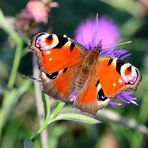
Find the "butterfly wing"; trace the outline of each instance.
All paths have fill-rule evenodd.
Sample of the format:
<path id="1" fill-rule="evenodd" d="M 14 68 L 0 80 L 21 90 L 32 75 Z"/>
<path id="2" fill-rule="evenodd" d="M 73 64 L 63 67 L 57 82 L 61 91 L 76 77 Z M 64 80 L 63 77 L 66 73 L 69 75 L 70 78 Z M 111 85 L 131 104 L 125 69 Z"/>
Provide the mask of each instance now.
<path id="1" fill-rule="evenodd" d="M 136 89 L 137 87 L 137 86 L 141 80 L 141 76 L 139 70 L 135 67 L 129 63 L 127 63 L 116 58 L 104 56 L 100 56 L 98 60 L 97 70 L 97 74 L 103 91 L 106 97 L 112 98 L 119 94 L 124 90 L 131 89 Z"/>
<path id="2" fill-rule="evenodd" d="M 76 78 L 79 72 L 79 68 L 78 70 L 79 64 L 76 64 L 72 66 L 59 71 L 59 72 L 55 74 L 57 75 L 53 77 L 55 78 L 51 78 L 51 75 L 47 74 L 42 71 L 40 76 L 42 80 L 43 88 L 43 92 L 56 99 L 61 100 L 65 102 L 70 101 L 70 96 L 72 93 L 74 89 L 74 86 L 75 76 Z M 55 75 L 54 72 L 53 75 Z"/>
<path id="3" fill-rule="evenodd" d="M 33 37 L 30 47 L 36 54 L 38 58 L 39 66 L 40 64 L 40 69 L 46 73 L 51 73 L 56 72 L 64 68 L 70 67 L 71 66 L 77 63 L 81 57 L 82 56 L 85 54 L 86 50 L 81 48 L 74 42 L 72 42 L 72 40 L 65 36 L 58 36 L 54 34 L 50 34 L 46 33 L 42 32 L 44 33 L 39 33 Z"/>
<path id="4" fill-rule="evenodd" d="M 136 88 L 138 84 L 141 79 L 141 77 L 140 73 L 137 68 L 128 63 L 122 61 L 116 58 L 104 56 L 99 56 L 98 60 L 96 63 L 94 62 L 95 67 L 93 69 L 90 73 L 91 77 L 89 78 L 86 86 L 81 93 L 74 103 L 74 106 L 86 112 L 91 113 L 95 115 L 99 109 L 103 107 L 108 105 L 110 100 L 124 90 L 131 88 L 132 89 L 136 89 Z"/>
<path id="5" fill-rule="evenodd" d="M 116 58 L 104 56 L 99 56 L 98 60 L 91 61 L 88 56 L 95 57 L 95 51 L 86 55 L 86 50 L 81 46 L 65 36 L 61 37 L 54 34 L 42 33 L 38 33 L 40 34 L 35 35 L 31 43 L 30 48 L 34 50 L 38 58 L 38 62 L 40 67 L 41 73 L 40 77 L 41 77 L 43 84 L 43 88 L 44 92 L 53 97 L 64 101 L 69 101 L 70 99 L 74 100 L 74 106 L 84 111 L 94 114 L 100 109 L 108 104 L 111 98 L 115 97 L 116 95 L 129 88 L 136 89 L 138 84 L 141 79 L 140 73 L 137 68 L 128 63 L 121 61 Z M 79 80 L 87 80 L 79 83 L 78 85 L 74 84 Z M 82 75 L 80 75 L 80 71 L 83 71 Z M 89 70 L 87 64 L 89 65 L 90 71 Z M 86 63 L 82 60 L 85 59 Z M 87 66 L 87 69 L 83 68 Z M 89 71 L 89 74 L 85 74 Z M 88 76 L 88 78 L 82 78 Z M 90 65 L 92 64 L 92 68 Z"/>
<path id="6" fill-rule="evenodd" d="M 41 72 L 40 76 L 42 80 L 43 84 L 43 91 L 56 99 L 59 99 L 64 101 L 68 101 L 69 96 L 71 93 L 73 89 L 74 78 L 75 78 L 79 71 L 79 67 L 81 64 L 81 57 L 84 56 L 86 51 L 85 51 L 82 46 L 81 49 L 77 44 L 67 37 L 63 36 L 58 36 L 54 34 L 42 33 L 38 33 L 40 34 L 35 35 L 31 43 L 30 48 L 34 50 L 37 56 L 39 65 Z"/>
<path id="7" fill-rule="evenodd" d="M 103 108 L 103 107 L 107 106 L 110 100 L 110 99 L 105 96 L 104 95 L 99 93 L 100 91 L 101 93 L 101 89 L 99 81 L 96 79 L 91 79 L 91 77 L 88 81 L 88 83 L 84 89 L 78 97 L 74 102 L 74 107 L 78 108 L 84 112 L 87 112 L 95 115 L 99 109 Z"/>
<path id="8" fill-rule="evenodd" d="M 78 91 L 76 91 L 80 93 L 79 94 L 77 98 L 74 102 L 74 107 L 78 108 L 84 112 L 87 112 L 95 115 L 98 110 L 105 106 L 109 104 L 110 99 L 103 95 L 102 90 L 97 73 L 96 74 L 97 63 L 98 65 L 97 59 L 95 61 L 95 57 L 96 58 L 98 57 L 90 53 L 90 56 L 88 56 L 82 66 L 80 73 L 81 75 L 80 74 L 77 78 L 76 84 L 76 89 L 74 90 L 80 90 L 78 88 L 80 87 L 83 82 L 83 79 L 86 75 L 87 79 L 86 82 L 83 86 L 83 87 L 80 92 Z M 92 63 L 91 65 L 89 64 Z"/>

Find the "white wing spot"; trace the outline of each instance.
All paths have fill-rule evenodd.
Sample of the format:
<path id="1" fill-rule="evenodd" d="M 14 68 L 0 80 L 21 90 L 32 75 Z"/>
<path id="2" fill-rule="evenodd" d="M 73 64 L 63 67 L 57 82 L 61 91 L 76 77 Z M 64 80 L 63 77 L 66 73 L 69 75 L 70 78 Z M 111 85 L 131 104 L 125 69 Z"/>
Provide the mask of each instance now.
<path id="1" fill-rule="evenodd" d="M 52 52 L 50 51 L 46 51 L 45 54 L 50 54 Z"/>
<path id="2" fill-rule="evenodd" d="M 118 80 L 121 85 L 123 82 L 123 80 L 121 78 Z"/>
<path id="3" fill-rule="evenodd" d="M 116 85 L 116 83 L 113 83 L 114 88 Z"/>
<path id="4" fill-rule="evenodd" d="M 49 61 L 52 61 L 53 59 L 54 58 L 49 58 Z"/>

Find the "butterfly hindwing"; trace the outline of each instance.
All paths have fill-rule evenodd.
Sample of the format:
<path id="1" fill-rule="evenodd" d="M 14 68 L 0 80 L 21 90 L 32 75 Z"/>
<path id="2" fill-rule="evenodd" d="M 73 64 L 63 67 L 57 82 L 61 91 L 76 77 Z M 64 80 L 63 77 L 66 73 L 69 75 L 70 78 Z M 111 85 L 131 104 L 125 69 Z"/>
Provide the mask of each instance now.
<path id="1" fill-rule="evenodd" d="M 100 84 L 97 80 L 90 79 L 89 81 L 88 79 L 88 84 L 81 93 L 78 97 L 74 102 L 74 107 L 78 108 L 84 112 L 87 112 L 95 115 L 99 109 L 103 108 L 103 107 L 107 106 L 110 100 L 110 99 L 103 95 L 105 94 L 101 93 L 101 89 Z"/>
<path id="2" fill-rule="evenodd" d="M 43 91 L 50 96 L 56 99 L 61 100 L 65 102 L 71 101 L 70 100 L 70 96 L 72 93 L 74 89 L 74 81 L 76 80 L 72 78 L 74 78 L 78 75 L 79 71 L 79 63 L 77 64 L 59 71 L 57 75 L 58 76 L 53 79 L 51 79 L 51 77 L 45 73 L 43 72 L 41 72 L 41 76 L 40 76 L 42 80 L 43 87 Z"/>
<path id="3" fill-rule="evenodd" d="M 107 106 L 109 102 L 109 98 L 106 97 L 103 92 L 101 86 L 100 81 L 99 81 L 96 69 L 97 65 L 97 57 L 94 57 L 95 54 L 91 55 L 91 53 L 89 53 L 85 60 L 83 62 L 82 66 L 80 70 L 80 74 L 82 74 L 77 77 L 76 85 L 76 89 L 74 90 L 77 90 L 77 87 L 81 86 L 81 85 L 84 81 L 83 77 L 86 75 L 87 79 L 86 77 L 85 84 L 84 82 L 82 89 L 81 87 L 81 91 L 76 91 L 80 93 L 79 94 L 77 97 L 77 99 L 75 99 L 74 104 L 75 107 L 78 108 L 84 112 L 87 112 L 92 114 L 96 114 L 97 111 L 105 106 Z M 94 64 L 89 64 L 92 63 Z M 77 84 L 78 82 L 78 86 Z"/>

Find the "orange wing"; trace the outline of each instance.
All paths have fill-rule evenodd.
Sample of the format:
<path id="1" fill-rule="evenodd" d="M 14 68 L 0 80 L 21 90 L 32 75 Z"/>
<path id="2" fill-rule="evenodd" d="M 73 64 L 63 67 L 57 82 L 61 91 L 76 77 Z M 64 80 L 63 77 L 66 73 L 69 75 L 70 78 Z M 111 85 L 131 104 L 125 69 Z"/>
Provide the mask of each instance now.
<path id="1" fill-rule="evenodd" d="M 128 63 L 124 62 L 112 57 L 103 56 L 99 56 L 98 60 L 91 57 L 95 57 L 95 51 L 87 55 L 87 51 L 80 45 L 74 42 L 70 39 L 64 36 L 61 37 L 54 34 L 43 33 L 39 33 L 33 37 L 30 48 L 34 50 L 37 56 L 41 72 L 40 76 L 42 80 L 43 84 L 43 91 L 56 99 L 62 100 L 66 102 L 67 101 L 74 100 L 74 106 L 84 111 L 94 114 L 101 108 L 109 104 L 110 98 L 114 97 L 122 91 L 129 88 L 136 89 L 138 84 L 141 79 L 141 76 L 137 68 Z M 86 75 L 86 72 L 89 72 L 89 75 Z M 84 72 L 80 75 L 80 71 Z M 91 67 L 91 72 L 88 68 Z"/>
<path id="2" fill-rule="evenodd" d="M 61 100 L 65 102 L 70 101 L 70 97 L 73 92 L 74 88 L 74 86 L 75 76 L 76 78 L 79 72 L 79 63 L 63 70 L 61 70 L 57 73 L 52 73 L 51 75 L 47 74 L 42 71 L 40 76 L 42 80 L 43 88 L 44 93 L 45 93 L 52 97 L 56 99 Z"/>
<path id="3" fill-rule="evenodd" d="M 79 62 L 79 60 L 83 54 L 84 54 L 85 50 L 79 47 L 67 37 L 63 36 L 58 36 L 54 34 L 42 33 L 40 33 L 34 36 L 30 46 L 30 48 L 34 50 L 38 58 L 39 66 L 40 64 L 40 69 L 46 73 L 51 73 L 56 72 L 60 70 L 71 66 Z"/>
<path id="4" fill-rule="evenodd" d="M 86 87 L 84 87 L 84 88 L 78 97 L 74 102 L 74 107 L 78 108 L 84 112 L 87 112 L 95 115 L 99 109 L 103 108 L 103 107 L 107 106 L 110 100 L 109 98 L 108 98 L 103 94 L 101 86 L 96 74 L 97 73 L 93 73 L 92 76 L 94 77 L 90 77 L 87 83 Z"/>
<path id="5" fill-rule="evenodd" d="M 112 98 L 116 96 L 117 94 L 121 93 L 121 91 L 131 88 L 132 89 L 136 89 L 136 88 L 138 84 L 141 79 L 141 76 L 139 71 L 137 68 L 130 64 L 117 59 L 117 58 L 110 57 L 104 56 L 100 56 L 98 61 L 97 72 L 98 77 L 103 91 L 106 97 Z"/>
<path id="6" fill-rule="evenodd" d="M 92 64 L 96 64 L 90 74 L 91 74 L 86 85 L 74 103 L 74 106 L 84 111 L 89 113 L 96 114 L 98 110 L 102 108 L 103 107 L 108 105 L 110 100 L 122 91 L 128 89 L 128 88 L 135 89 L 141 79 L 141 77 L 140 73 L 137 68 L 128 63 L 122 61 L 112 57 L 103 56 L 99 56 L 98 61 Z"/>
<path id="7" fill-rule="evenodd" d="M 41 72 L 40 76 L 43 83 L 43 91 L 56 99 L 59 99 L 64 101 L 68 101 L 71 94 L 74 88 L 74 82 L 75 78 L 79 72 L 79 68 L 81 64 L 81 58 L 85 53 L 86 52 L 83 47 L 79 47 L 77 44 L 67 37 L 63 36 L 58 36 L 54 34 L 42 33 L 40 33 L 34 36 L 30 46 L 31 49 L 34 50 L 37 56 L 39 65 Z"/>

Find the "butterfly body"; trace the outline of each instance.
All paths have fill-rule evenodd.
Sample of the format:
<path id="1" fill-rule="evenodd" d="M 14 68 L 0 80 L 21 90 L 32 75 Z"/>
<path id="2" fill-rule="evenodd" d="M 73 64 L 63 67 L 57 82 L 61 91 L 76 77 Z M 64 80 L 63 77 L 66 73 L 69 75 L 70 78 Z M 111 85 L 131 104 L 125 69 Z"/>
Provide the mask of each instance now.
<path id="1" fill-rule="evenodd" d="M 40 69 L 40 77 L 42 81 L 43 87 L 43 92 L 56 99 L 64 101 L 64 102 L 73 101 L 74 106 L 86 112 L 94 114 L 101 108 L 108 105 L 109 101 L 118 94 L 125 90 L 130 88 L 135 90 L 141 78 L 140 74 L 137 68 L 128 63 L 121 61 L 114 57 L 99 55 L 102 48 L 99 46 L 90 51 L 88 51 L 80 44 L 65 36 L 58 36 L 54 34 L 43 33 L 39 33 L 33 37 L 30 48 L 34 50 L 37 56 Z"/>

